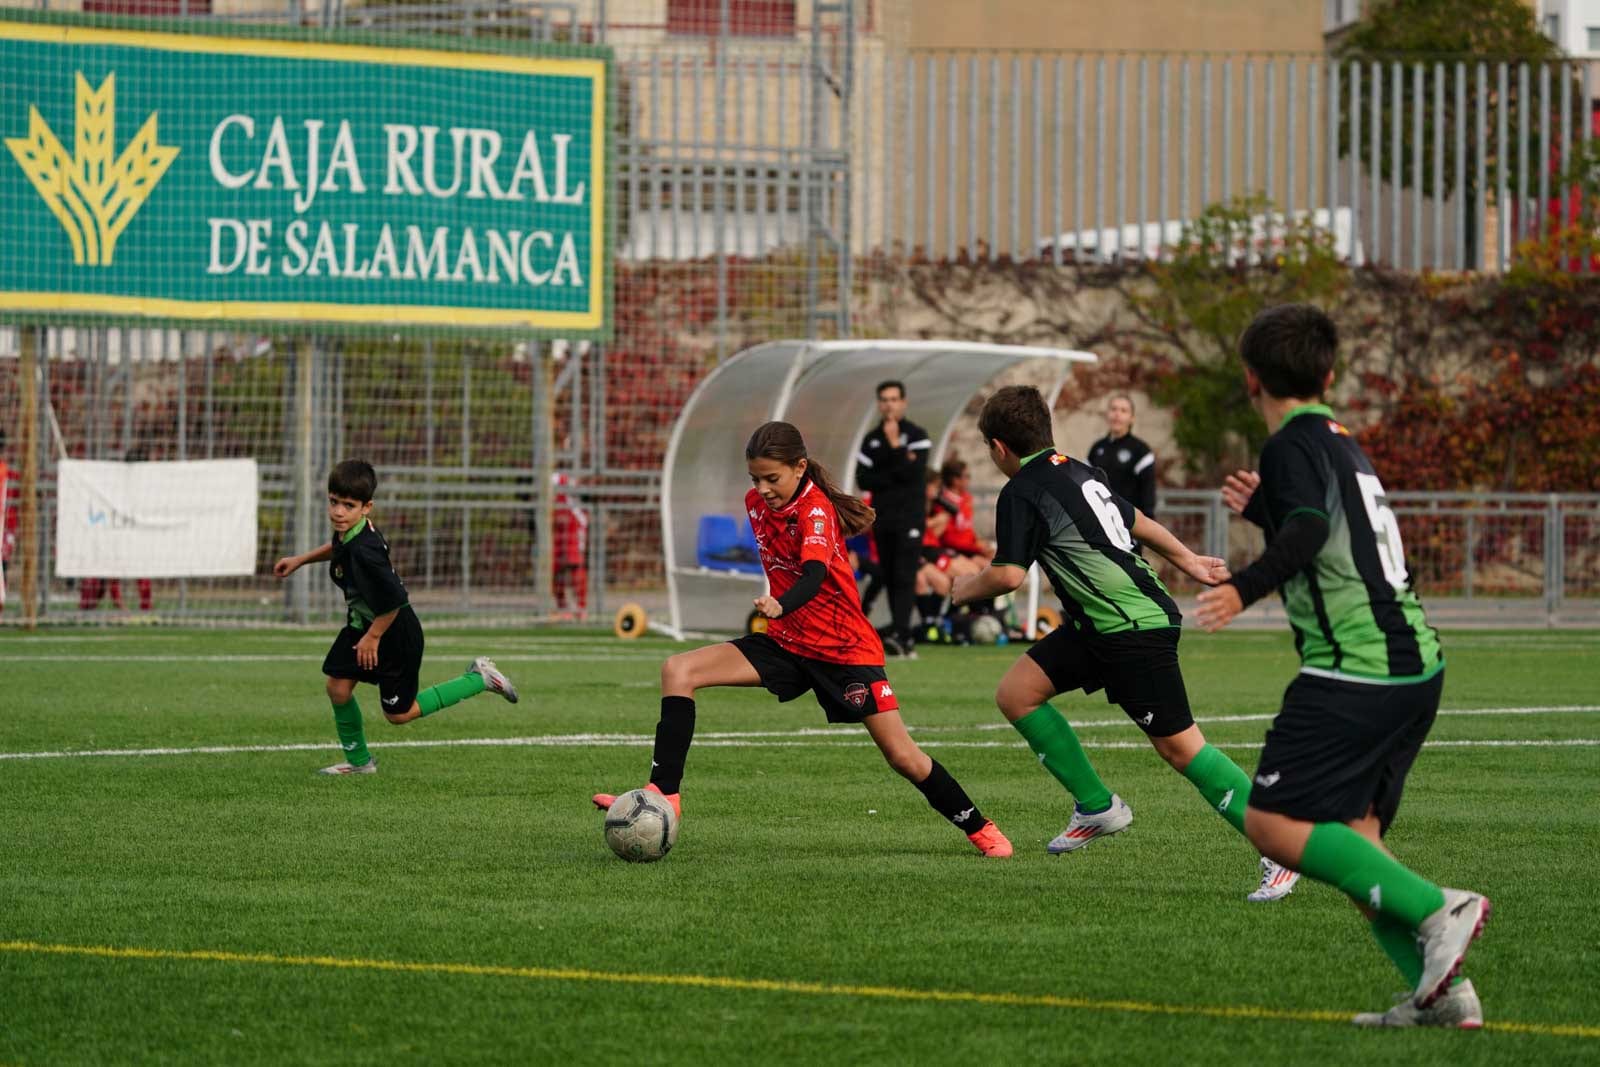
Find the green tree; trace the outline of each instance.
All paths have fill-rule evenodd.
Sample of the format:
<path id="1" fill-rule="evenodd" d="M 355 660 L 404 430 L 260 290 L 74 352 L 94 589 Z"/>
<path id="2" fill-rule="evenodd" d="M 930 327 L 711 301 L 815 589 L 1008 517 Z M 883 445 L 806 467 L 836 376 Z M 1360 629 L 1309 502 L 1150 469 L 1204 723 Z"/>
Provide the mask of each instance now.
<path id="1" fill-rule="evenodd" d="M 1481 139 L 1488 187 L 1498 186 L 1498 64 L 1508 63 L 1506 96 L 1508 189 L 1513 196 L 1521 195 L 1517 148 L 1520 136 L 1530 137 L 1528 185 L 1536 187 L 1543 166 L 1537 146 L 1542 122 L 1548 121 L 1553 152 L 1559 142 L 1561 79 L 1569 81 L 1572 130 L 1585 114 L 1576 69 L 1560 63 L 1564 54 L 1538 27 L 1532 7 L 1523 0 L 1378 0 L 1334 47 L 1346 106 L 1339 117 L 1341 154 L 1348 158 L 1354 148 L 1369 175 L 1376 169 L 1384 181 L 1392 180 L 1394 123 L 1400 122 L 1400 184 L 1432 195 L 1435 188 L 1434 132 L 1442 126 L 1443 167 L 1438 180 L 1446 198 L 1456 194 L 1456 63 L 1464 63 L 1467 82 L 1462 192 L 1472 204 L 1481 196 L 1476 177 Z M 1412 69 L 1423 66 L 1421 167 L 1415 166 L 1413 141 L 1418 107 Z M 1476 263 L 1480 242 L 1475 218 L 1468 214 L 1466 262 Z M 1520 64 L 1529 64 L 1528 118 L 1525 130 L 1521 118 Z M 1551 64 L 1548 102 L 1541 108 L 1540 69 Z M 1376 91 L 1382 101 L 1377 129 L 1373 129 L 1370 103 Z M 1435 79 L 1444 78 L 1442 112 L 1434 109 Z M 1478 64 L 1485 64 L 1486 98 L 1477 98 Z M 1358 80 L 1362 103 L 1358 115 L 1348 106 Z M 1397 63 L 1401 72 L 1399 100 L 1394 99 L 1393 79 Z M 1354 144 L 1356 123 L 1360 131 L 1359 144 Z"/>
<path id="2" fill-rule="evenodd" d="M 1130 305 L 1140 324 L 1135 343 L 1168 362 L 1170 370 L 1154 384 L 1154 399 L 1174 411 L 1174 437 L 1190 472 L 1208 485 L 1255 455 L 1265 438 L 1265 426 L 1247 403 L 1237 341 L 1252 318 L 1264 308 L 1287 302 L 1331 303 L 1345 287 L 1349 271 L 1334 252 L 1332 235 L 1305 219 L 1287 220 L 1262 197 L 1254 195 L 1211 206 L 1185 227 L 1181 239 L 1158 261 L 1147 266 L 1148 284 L 1130 293 Z"/>

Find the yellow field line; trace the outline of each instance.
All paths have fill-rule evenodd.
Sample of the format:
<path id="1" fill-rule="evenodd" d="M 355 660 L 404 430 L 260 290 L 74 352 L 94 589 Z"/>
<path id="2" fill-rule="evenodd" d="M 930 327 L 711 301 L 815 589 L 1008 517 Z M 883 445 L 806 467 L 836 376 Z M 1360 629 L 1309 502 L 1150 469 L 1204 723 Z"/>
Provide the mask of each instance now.
<path id="1" fill-rule="evenodd" d="M 597 971 L 578 968 L 519 967 L 462 963 L 438 963 L 315 956 L 288 956 L 208 950 L 189 951 L 106 946 L 81 946 L 20 941 L 0 941 L 0 952 L 124 959 L 259 964 L 422 974 L 500 977 L 573 982 L 594 982 L 920 1002 L 967 1003 L 1002 1006 L 1059 1008 L 1103 1012 L 1232 1019 L 1349 1023 L 1349 1012 L 1290 1010 L 1244 1005 L 1204 1006 L 1028 994 L 855 985 L 697 975 Z M 1489 1022 L 1484 1028 L 1498 1032 L 1561 1037 L 1600 1038 L 1600 1027 L 1571 1024 Z"/>

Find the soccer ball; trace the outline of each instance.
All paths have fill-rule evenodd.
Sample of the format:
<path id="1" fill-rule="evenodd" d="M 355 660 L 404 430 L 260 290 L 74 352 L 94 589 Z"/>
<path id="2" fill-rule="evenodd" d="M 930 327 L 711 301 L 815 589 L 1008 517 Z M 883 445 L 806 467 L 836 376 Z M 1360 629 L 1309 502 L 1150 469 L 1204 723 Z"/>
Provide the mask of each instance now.
<path id="1" fill-rule="evenodd" d="M 991 645 L 996 643 L 1004 631 L 1000 620 L 989 614 L 981 614 L 973 618 L 970 624 L 970 639 L 974 644 L 985 645 Z"/>
<path id="2" fill-rule="evenodd" d="M 631 862 L 653 862 L 664 857 L 675 843 L 678 831 L 678 819 L 671 806 L 661 795 L 644 789 L 635 789 L 618 796 L 606 815 L 604 822 L 605 840 L 618 857 Z"/>

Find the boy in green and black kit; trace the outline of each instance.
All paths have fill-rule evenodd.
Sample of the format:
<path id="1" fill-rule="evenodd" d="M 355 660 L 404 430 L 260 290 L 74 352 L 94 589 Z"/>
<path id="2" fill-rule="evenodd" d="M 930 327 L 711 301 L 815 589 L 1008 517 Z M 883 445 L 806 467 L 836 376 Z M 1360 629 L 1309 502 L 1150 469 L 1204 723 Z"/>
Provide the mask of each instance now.
<path id="1" fill-rule="evenodd" d="M 1145 732 L 1155 750 L 1198 790 L 1216 812 L 1240 833 L 1251 781 L 1223 752 L 1208 743 L 1193 718 L 1178 662 L 1181 612 L 1149 564 L 1135 550 L 1135 539 L 1202 584 L 1213 585 L 1229 576 L 1223 559 L 1196 555 L 1167 530 L 1109 489 L 1101 471 L 1058 452 L 1053 445 L 1051 413 L 1038 390 L 1030 386 L 1005 386 L 984 404 L 978 423 L 996 467 L 1009 478 L 996 503 L 996 555 L 980 574 L 955 580 L 952 603 L 982 599 L 1018 589 L 1035 561 L 1044 569 L 1063 605 L 1066 621 L 1020 656 L 996 688 L 996 703 L 1050 773 L 1076 798 L 1069 826 L 1046 846 L 1050 854 L 1070 853 L 1132 824 L 1133 810 L 1098 777 L 1070 724 L 1050 702 L 1055 695 L 1080 689 L 1087 695 L 1102 689 Z M 1297 874 L 1264 862 L 1260 886 L 1247 899 L 1258 902 L 1280 899 L 1292 890 Z"/>
<path id="2" fill-rule="evenodd" d="M 378 685 L 383 713 L 396 726 L 432 714 L 488 689 L 515 704 L 519 697 L 513 685 L 486 656 L 476 659 L 462 675 L 419 693 L 419 672 L 424 650 L 423 632 L 403 584 L 390 562 L 388 544 L 368 519 L 378 479 L 370 463 L 346 459 L 334 468 L 328 478 L 328 516 L 334 532 L 330 542 L 299 556 L 284 557 L 275 564 L 273 574 L 284 579 L 305 564 L 331 559 L 330 576 L 343 592 L 347 603 L 347 621 L 325 658 L 323 671 L 345 760 L 318 772 L 331 775 L 376 773 L 377 762 L 366 746 L 360 709 L 353 692 L 358 681 Z"/>
<path id="3" fill-rule="evenodd" d="M 1480 1028 L 1483 1011 L 1471 982 L 1457 979 L 1463 956 L 1489 916 L 1489 901 L 1480 894 L 1438 886 L 1402 865 L 1382 842 L 1397 812 L 1404 782 L 1434 721 L 1442 692 L 1444 662 L 1438 636 L 1427 621 L 1410 579 L 1396 517 L 1369 459 L 1322 399 L 1333 377 L 1339 339 L 1332 320 L 1310 305 L 1283 305 L 1259 313 L 1240 339 L 1247 393 L 1270 431 L 1256 472 L 1241 471 L 1227 478 L 1222 494 L 1228 506 L 1265 530 L 1268 548 L 1254 564 L 1199 597 L 1198 621 L 1210 632 L 1227 625 L 1240 610 L 1276 589 L 1281 593 L 1302 663 L 1267 734 L 1246 811 L 1246 833 L 1263 855 L 1343 891 L 1368 917 L 1375 938 L 1412 987 L 1410 996 L 1390 1010 L 1355 1016 L 1356 1025 Z"/>

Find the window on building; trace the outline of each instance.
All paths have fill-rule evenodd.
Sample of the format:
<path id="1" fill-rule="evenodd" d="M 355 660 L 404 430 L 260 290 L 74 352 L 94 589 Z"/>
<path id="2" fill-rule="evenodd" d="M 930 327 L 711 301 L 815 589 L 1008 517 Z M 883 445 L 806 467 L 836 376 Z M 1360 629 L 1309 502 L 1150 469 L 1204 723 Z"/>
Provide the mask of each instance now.
<path id="1" fill-rule="evenodd" d="M 1560 14 L 1546 14 L 1543 19 L 1543 29 L 1546 36 L 1551 40 L 1560 44 Z"/>
<path id="2" fill-rule="evenodd" d="M 1600 53 L 1600 26 L 1591 26 L 1586 28 L 1586 50 L 1590 53 Z"/>
<path id="3" fill-rule="evenodd" d="M 727 0 L 729 29 L 735 36 L 793 36 L 796 28 L 796 0 Z M 667 0 L 667 29 L 670 34 L 713 36 L 720 32 L 722 0 Z"/>
<path id="4" fill-rule="evenodd" d="M 1338 30 L 1358 20 L 1360 13 L 1360 0 L 1324 0 L 1324 11 L 1325 31 L 1330 32 Z"/>

